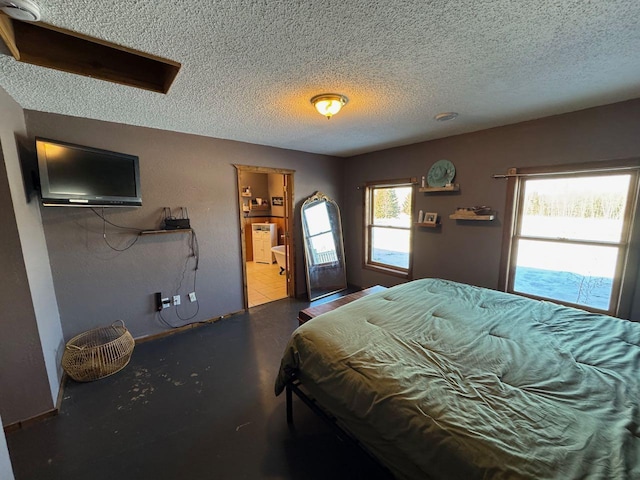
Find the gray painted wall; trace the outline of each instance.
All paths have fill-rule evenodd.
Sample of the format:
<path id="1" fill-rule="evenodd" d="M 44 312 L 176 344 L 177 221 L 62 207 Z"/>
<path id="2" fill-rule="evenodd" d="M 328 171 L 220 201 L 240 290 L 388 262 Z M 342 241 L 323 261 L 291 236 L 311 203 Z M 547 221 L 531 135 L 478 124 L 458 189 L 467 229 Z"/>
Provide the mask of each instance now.
<path id="1" fill-rule="evenodd" d="M 345 202 L 350 208 L 343 208 L 349 281 L 354 284 L 366 287 L 375 284 L 389 285 L 400 283 L 402 279 L 362 269 L 363 222 L 362 191 L 358 187 L 369 181 L 426 175 L 432 164 L 440 159 L 450 160 L 456 167 L 455 183 L 460 183 L 460 194 L 433 194 L 417 193 L 415 211 L 438 212 L 442 219 L 442 227 L 438 229 L 418 229 L 414 231 L 414 278 L 439 277 L 491 288 L 497 288 L 507 182 L 493 179 L 491 175 L 505 173 L 509 167 L 564 164 L 640 156 L 640 99 L 581 111 L 372 153 L 351 158 L 345 164 Z M 447 217 L 459 206 L 490 205 L 498 211 L 497 221 L 459 224 Z"/>
<path id="2" fill-rule="evenodd" d="M 342 162 L 335 158 L 243 143 L 32 111 L 26 111 L 25 116 L 30 138 L 38 136 L 137 155 L 140 159 L 143 204 L 141 208 L 105 209 L 106 218 L 117 224 L 147 229 L 159 227 L 162 207 L 188 207 L 192 226 L 196 229 L 200 248 L 200 267 L 197 277 L 197 293 L 200 305 L 199 313 L 190 321 L 214 318 L 242 309 L 242 276 L 238 196 L 235 164 L 292 169 L 296 171 L 294 196 L 297 216 L 302 200 L 317 190 L 322 190 L 339 199 L 342 191 Z M 191 292 L 194 278 L 187 234 L 176 234 L 141 237 L 131 249 L 120 253 L 110 250 L 103 241 L 103 222 L 87 208 L 41 207 L 64 335 L 68 338 L 90 328 L 123 319 L 135 338 L 168 330 L 154 311 L 153 293 L 159 291 L 167 296 Z M 135 234 L 107 226 L 107 238 L 115 247 L 124 248 L 136 238 Z M 302 295 L 305 289 L 300 232 L 297 225 L 295 234 L 297 263 L 297 293 Z M 174 307 L 163 312 L 166 320 L 176 325 L 182 324 Z M 195 313 L 195 307 L 184 300 L 179 312 L 184 319 Z M 185 263 L 189 260 L 182 287 L 178 289 Z"/>
<path id="3" fill-rule="evenodd" d="M 59 379 L 58 358 L 62 341 L 62 337 L 46 248 L 37 205 L 27 203 L 19 162 L 16 136 L 24 137 L 26 132 L 23 110 L 0 88 L 0 203 L 3 207 L 0 211 L 0 246 L 0 261 L 4 271 L 0 278 L 0 303 L 2 307 L 0 345 L 0 413 L 7 424 L 23 420 L 52 409 L 59 389 Z"/>
<path id="4" fill-rule="evenodd" d="M 7 480 L 14 480 L 14 476 L 10 459 L 5 435 L 4 430 L 0 429 L 0 479 Z M 0 426 L 2 423 L 1 416 L 0 418 Z"/>

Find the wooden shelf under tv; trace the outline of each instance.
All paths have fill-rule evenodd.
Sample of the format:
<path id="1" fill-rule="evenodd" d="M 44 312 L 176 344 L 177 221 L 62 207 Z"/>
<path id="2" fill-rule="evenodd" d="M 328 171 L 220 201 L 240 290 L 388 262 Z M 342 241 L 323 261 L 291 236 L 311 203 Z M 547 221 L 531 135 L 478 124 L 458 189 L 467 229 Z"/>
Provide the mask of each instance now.
<path id="1" fill-rule="evenodd" d="M 176 229 L 168 230 L 164 229 L 156 230 L 146 230 L 139 232 L 139 235 L 155 235 L 164 234 L 185 233 L 190 232 L 193 230 L 190 228 L 184 228 L 180 229 Z"/>

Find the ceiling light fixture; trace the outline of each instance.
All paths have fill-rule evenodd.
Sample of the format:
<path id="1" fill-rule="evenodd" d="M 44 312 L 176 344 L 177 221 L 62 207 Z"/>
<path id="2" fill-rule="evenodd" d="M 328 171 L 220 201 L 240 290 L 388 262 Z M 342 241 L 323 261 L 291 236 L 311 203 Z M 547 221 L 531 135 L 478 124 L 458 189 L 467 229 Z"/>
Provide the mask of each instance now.
<path id="1" fill-rule="evenodd" d="M 325 116 L 329 119 L 340 111 L 342 107 L 348 103 L 348 99 L 346 96 L 338 94 L 321 94 L 313 97 L 310 101 L 321 115 Z"/>
<path id="2" fill-rule="evenodd" d="M 19 20 L 34 22 L 38 21 L 41 17 L 40 10 L 37 4 L 30 0 L 0 0 L 0 11 L 13 18 Z"/>
<path id="3" fill-rule="evenodd" d="M 434 120 L 442 122 L 447 121 L 455 119 L 458 115 L 458 113 L 456 112 L 442 112 L 434 116 Z"/>

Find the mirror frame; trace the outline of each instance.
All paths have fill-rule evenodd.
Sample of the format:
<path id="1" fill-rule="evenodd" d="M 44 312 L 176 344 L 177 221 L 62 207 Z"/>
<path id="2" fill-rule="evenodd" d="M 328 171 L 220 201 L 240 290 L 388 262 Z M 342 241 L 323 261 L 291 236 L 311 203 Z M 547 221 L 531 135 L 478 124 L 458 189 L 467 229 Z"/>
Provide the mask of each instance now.
<path id="1" fill-rule="evenodd" d="M 335 201 L 321 192 L 317 191 L 303 202 L 300 213 L 302 229 L 305 258 L 305 270 L 307 286 L 307 293 L 310 302 L 347 289 L 346 263 L 345 258 L 340 209 Z M 307 223 L 304 214 L 305 210 L 324 202 L 328 205 L 328 211 L 332 225 L 332 231 L 336 246 L 336 251 L 338 259 L 336 268 L 342 271 L 337 273 L 338 280 L 342 280 L 341 284 L 336 284 L 336 289 L 325 289 L 319 294 L 315 294 L 313 290 L 317 291 L 318 287 L 312 284 L 312 277 L 314 277 L 310 271 L 314 267 L 311 261 L 312 249 L 308 239 L 309 236 Z"/>

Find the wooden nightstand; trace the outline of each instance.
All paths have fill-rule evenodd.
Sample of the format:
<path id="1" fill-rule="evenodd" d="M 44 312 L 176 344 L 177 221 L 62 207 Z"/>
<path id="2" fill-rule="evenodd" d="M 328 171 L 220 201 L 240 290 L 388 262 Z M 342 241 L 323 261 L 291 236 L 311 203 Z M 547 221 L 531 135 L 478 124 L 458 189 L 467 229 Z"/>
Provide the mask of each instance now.
<path id="1" fill-rule="evenodd" d="M 315 306 L 309 307 L 299 312 L 298 317 L 299 324 L 301 325 L 315 317 L 322 314 L 333 310 L 365 296 L 385 290 L 387 288 L 376 284 L 375 286 L 344 296 L 332 301 Z"/>

